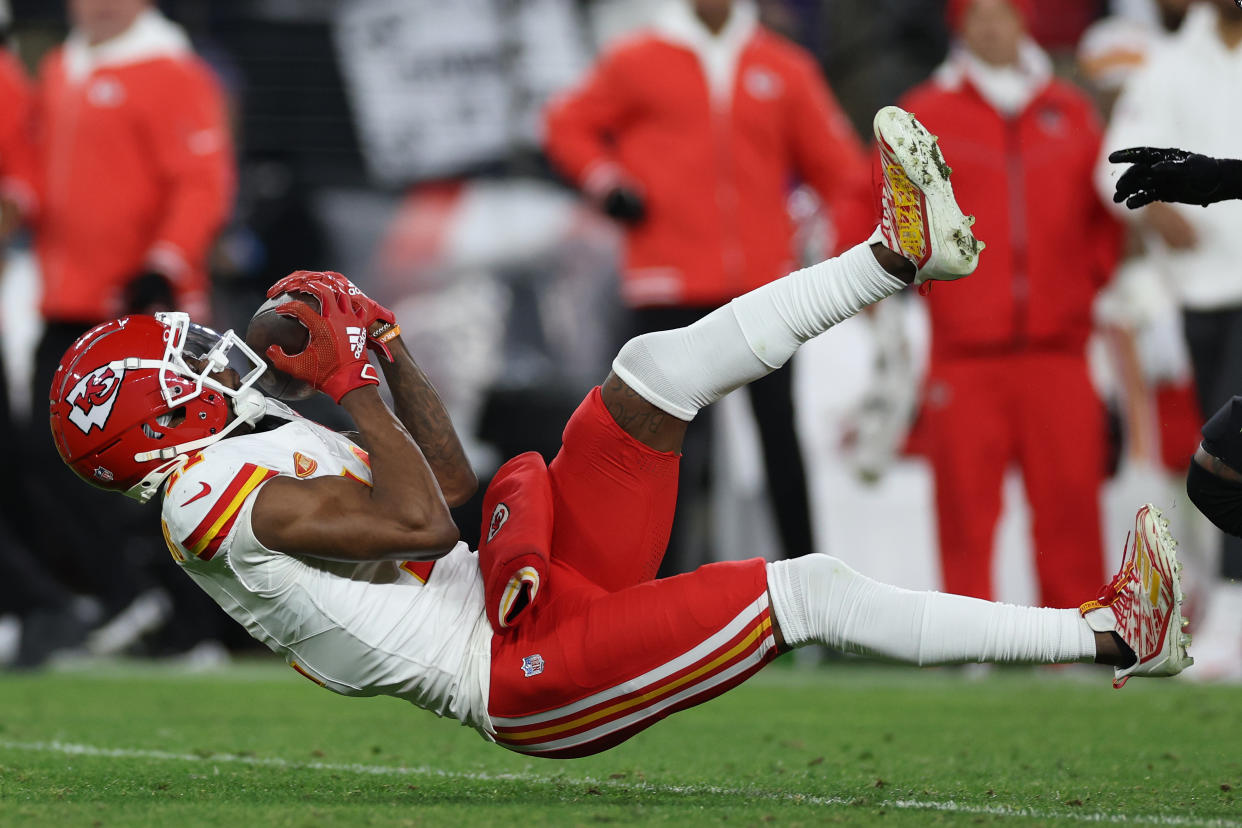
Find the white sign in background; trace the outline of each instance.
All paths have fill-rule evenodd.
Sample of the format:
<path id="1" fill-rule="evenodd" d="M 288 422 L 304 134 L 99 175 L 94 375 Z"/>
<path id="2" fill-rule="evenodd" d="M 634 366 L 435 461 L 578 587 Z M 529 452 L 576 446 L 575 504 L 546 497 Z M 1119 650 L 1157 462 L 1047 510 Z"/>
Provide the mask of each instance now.
<path id="1" fill-rule="evenodd" d="M 504 75 L 503 40 L 492 0 L 365 0 L 343 4 L 335 29 L 343 72 L 354 110 L 364 154 L 374 177 L 392 183 L 450 173 L 460 167 L 495 157 L 508 147 L 508 90 Z"/>
<path id="2" fill-rule="evenodd" d="M 516 145 L 536 145 L 538 114 L 548 97 L 574 81 L 587 62 L 570 0 L 356 0 L 342 5 L 335 21 L 336 42 L 348 94 L 351 99 L 364 154 L 373 175 L 382 183 L 395 184 L 454 174 L 469 166 L 503 158 Z"/>

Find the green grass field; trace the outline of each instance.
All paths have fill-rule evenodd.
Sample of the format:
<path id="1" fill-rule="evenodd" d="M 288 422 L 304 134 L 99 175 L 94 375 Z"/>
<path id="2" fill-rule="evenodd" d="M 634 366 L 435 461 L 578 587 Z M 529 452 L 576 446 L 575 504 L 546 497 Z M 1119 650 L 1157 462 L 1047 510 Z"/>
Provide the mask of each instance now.
<path id="1" fill-rule="evenodd" d="M 263 660 L 197 676 L 141 664 L 120 664 L 79 672 L 0 676 L 0 826 L 343 826 L 668 824 L 893 825 L 1089 822 L 1190 826 L 1242 824 L 1242 689 L 1135 680 L 1123 692 L 1112 691 L 1102 670 L 1089 682 L 1079 673 L 1010 669 L 973 681 L 952 670 L 923 671 L 844 664 L 798 671 L 780 663 L 724 698 L 668 720 L 611 752 L 585 760 L 531 760 L 485 743 L 472 731 L 392 699 L 349 700 L 317 688 L 284 667 Z"/>

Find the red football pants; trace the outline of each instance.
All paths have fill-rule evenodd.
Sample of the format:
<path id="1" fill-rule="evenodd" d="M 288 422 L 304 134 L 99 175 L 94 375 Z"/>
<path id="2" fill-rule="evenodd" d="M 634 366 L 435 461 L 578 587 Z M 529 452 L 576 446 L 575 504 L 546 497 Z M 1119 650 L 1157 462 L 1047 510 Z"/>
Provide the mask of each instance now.
<path id="1" fill-rule="evenodd" d="M 589 394 L 566 425 L 561 451 L 549 466 L 555 518 L 549 580 L 518 627 L 493 637 L 489 710 L 498 743 L 518 752 L 557 758 L 583 757 L 612 747 L 668 715 L 706 701 L 746 680 L 776 655 L 768 604 L 765 563 L 762 559 L 712 564 L 673 578 L 653 580 L 668 540 L 675 505 L 679 456 L 651 449 L 624 432 L 607 412 L 597 387 Z"/>
<path id="2" fill-rule="evenodd" d="M 1083 356 L 1054 353 L 935 361 L 931 366 L 924 415 L 936 489 L 939 546 L 944 591 L 991 600 L 993 596 L 993 541 L 1002 503 L 1003 476 L 1011 463 L 1019 464 L 1031 509 L 1033 542 L 1041 605 L 1052 607 L 1075 607 L 1093 596 L 1104 581 L 1099 499 L 1104 475 L 1106 433 L 1103 408 L 1089 380 L 1086 360 Z"/>

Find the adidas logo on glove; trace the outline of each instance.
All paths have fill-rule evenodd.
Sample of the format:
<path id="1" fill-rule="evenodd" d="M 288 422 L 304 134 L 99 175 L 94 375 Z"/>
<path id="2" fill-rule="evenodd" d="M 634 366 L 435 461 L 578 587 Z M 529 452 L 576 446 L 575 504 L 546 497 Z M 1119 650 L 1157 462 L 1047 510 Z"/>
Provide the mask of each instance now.
<path id="1" fill-rule="evenodd" d="M 346 330 L 353 353 L 354 358 L 360 358 L 364 352 L 367 338 L 364 329 L 360 327 L 351 326 L 347 326 Z"/>

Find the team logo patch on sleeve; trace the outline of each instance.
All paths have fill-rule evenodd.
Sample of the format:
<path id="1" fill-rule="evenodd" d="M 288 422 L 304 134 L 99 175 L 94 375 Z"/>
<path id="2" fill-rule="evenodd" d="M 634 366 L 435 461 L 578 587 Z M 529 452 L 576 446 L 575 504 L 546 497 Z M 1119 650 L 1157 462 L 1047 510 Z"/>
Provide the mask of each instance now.
<path id="1" fill-rule="evenodd" d="M 521 666 L 525 677 L 532 677 L 542 673 L 545 665 L 541 655 L 535 654 L 523 658 Z"/>
<path id="2" fill-rule="evenodd" d="M 295 452 L 293 456 L 295 467 L 295 473 L 297 477 L 302 478 L 308 477 L 316 471 L 318 466 L 317 461 L 299 452 Z"/>
<path id="3" fill-rule="evenodd" d="M 84 433 L 89 433 L 92 428 L 103 429 L 115 404 L 125 371 L 123 362 L 118 360 L 99 367 L 80 379 L 67 396 L 66 401 L 71 407 L 68 419 Z"/>

